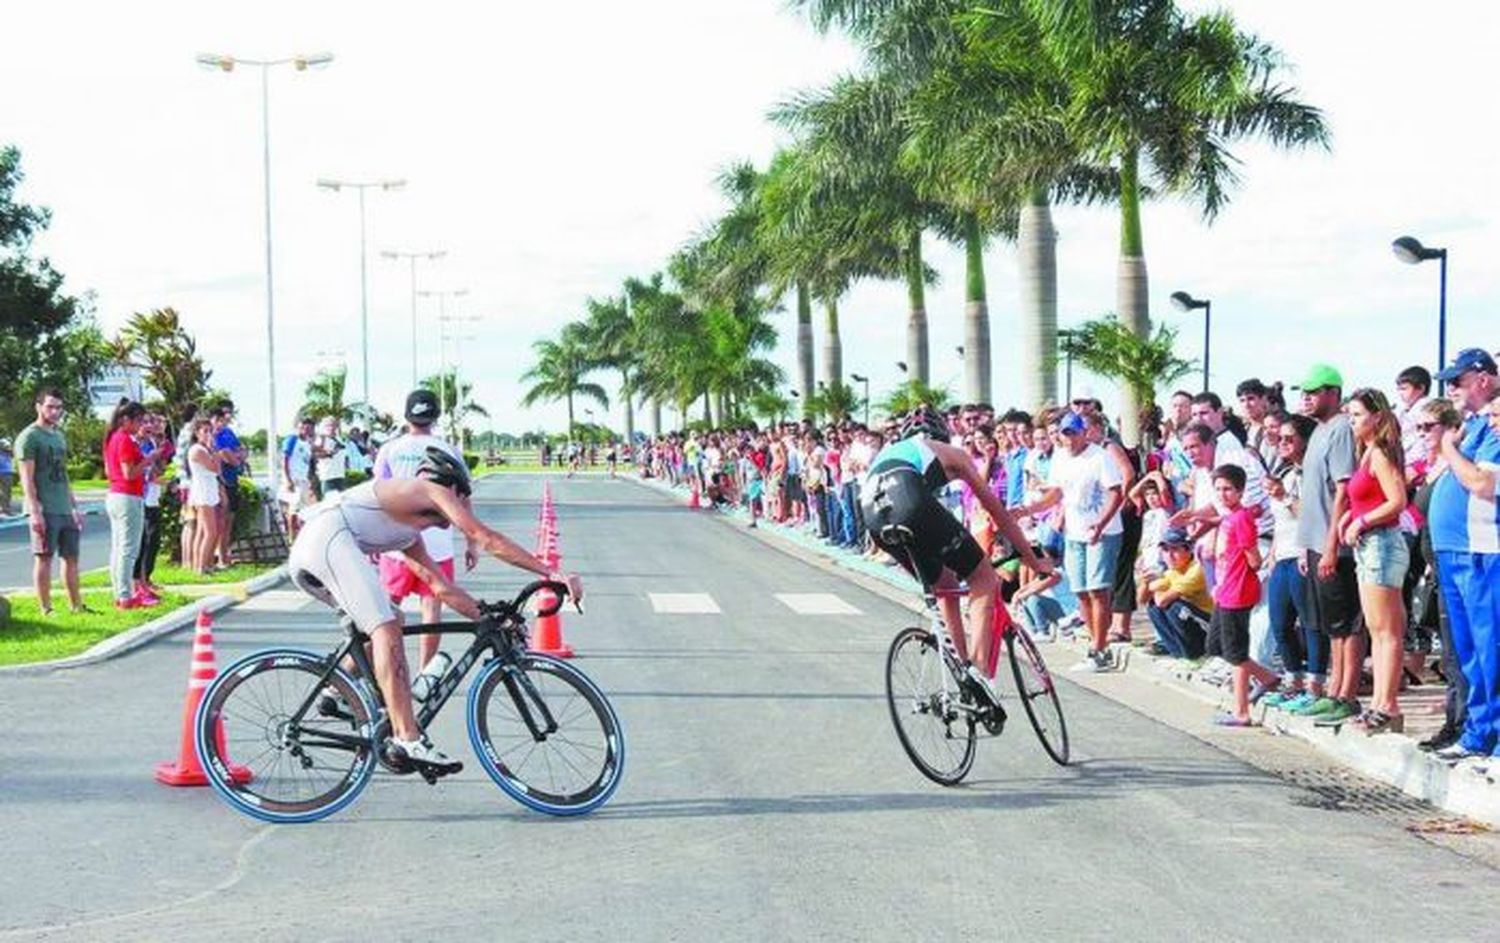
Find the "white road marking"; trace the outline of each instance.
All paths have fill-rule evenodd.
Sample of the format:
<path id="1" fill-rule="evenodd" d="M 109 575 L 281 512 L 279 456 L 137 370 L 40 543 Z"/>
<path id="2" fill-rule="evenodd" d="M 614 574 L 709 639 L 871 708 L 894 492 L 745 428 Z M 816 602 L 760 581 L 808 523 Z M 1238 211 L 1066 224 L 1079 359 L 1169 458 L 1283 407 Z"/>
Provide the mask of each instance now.
<path id="1" fill-rule="evenodd" d="M 774 597 L 798 615 L 861 615 L 861 611 L 834 594 L 828 593 L 776 593 Z"/>
<path id="2" fill-rule="evenodd" d="M 648 593 L 655 613 L 665 614 L 720 614 L 721 610 L 710 594 L 704 593 Z"/>

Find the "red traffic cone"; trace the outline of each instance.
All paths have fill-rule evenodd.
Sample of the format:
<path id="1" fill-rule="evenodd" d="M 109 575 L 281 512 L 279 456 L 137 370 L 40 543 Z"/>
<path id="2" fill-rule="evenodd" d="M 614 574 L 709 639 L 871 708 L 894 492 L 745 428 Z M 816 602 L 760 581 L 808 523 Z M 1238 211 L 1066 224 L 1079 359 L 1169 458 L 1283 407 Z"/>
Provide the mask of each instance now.
<path id="1" fill-rule="evenodd" d="M 158 763 L 155 768 L 155 777 L 157 781 L 170 786 L 207 786 L 207 778 L 196 756 L 193 730 L 197 712 L 205 690 L 217 675 L 213 646 L 212 617 L 205 608 L 199 612 L 193 645 L 189 685 L 183 715 L 179 761 Z M 250 769 L 231 764 L 230 775 L 237 784 L 251 781 L 252 775 Z M 217 721 L 215 733 L 221 757 L 226 753 L 222 723 Z"/>
<path id="2" fill-rule="evenodd" d="M 574 658 L 574 651 L 563 639 L 560 611 L 555 613 L 537 617 L 534 631 L 530 644 L 531 651 L 559 658 Z M 554 572 L 561 570 L 561 562 L 556 531 L 548 531 L 538 556 Z M 557 604 L 557 597 L 551 592 L 544 591 L 537 594 L 538 611 L 548 609 Z"/>
<path id="3" fill-rule="evenodd" d="M 701 503 L 698 482 L 696 476 L 693 476 L 690 486 L 690 496 L 688 504 L 690 509 L 701 509 Z"/>

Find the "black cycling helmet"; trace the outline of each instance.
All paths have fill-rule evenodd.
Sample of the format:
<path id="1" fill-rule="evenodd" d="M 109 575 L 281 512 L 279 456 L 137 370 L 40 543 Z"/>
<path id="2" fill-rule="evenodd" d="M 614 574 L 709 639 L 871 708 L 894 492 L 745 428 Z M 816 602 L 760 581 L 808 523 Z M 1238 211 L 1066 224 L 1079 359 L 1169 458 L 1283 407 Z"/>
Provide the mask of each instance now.
<path id="1" fill-rule="evenodd" d="M 425 457 L 416 471 L 416 477 L 454 490 L 459 496 L 464 497 L 471 495 L 472 489 L 468 468 L 464 463 L 445 450 L 436 446 L 428 446 L 425 452 Z"/>
<path id="2" fill-rule="evenodd" d="M 900 432 L 900 438 L 904 439 L 921 434 L 945 443 L 950 441 L 949 427 L 944 417 L 930 406 L 922 405 L 911 411 L 903 421 Z"/>

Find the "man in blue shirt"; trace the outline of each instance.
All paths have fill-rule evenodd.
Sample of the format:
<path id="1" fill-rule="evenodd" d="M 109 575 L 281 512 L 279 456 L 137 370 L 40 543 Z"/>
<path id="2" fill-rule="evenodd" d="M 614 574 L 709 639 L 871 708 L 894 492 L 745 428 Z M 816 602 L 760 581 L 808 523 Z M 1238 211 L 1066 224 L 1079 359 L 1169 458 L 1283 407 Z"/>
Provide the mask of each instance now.
<path id="1" fill-rule="evenodd" d="M 230 553 L 230 546 L 233 536 L 233 523 L 240 505 L 238 485 L 239 477 L 245 471 L 246 451 L 230 425 L 234 415 L 234 404 L 226 399 L 213 409 L 211 415 L 215 446 L 221 465 L 220 477 L 225 489 L 225 499 L 218 504 L 220 541 L 218 552 L 219 565 L 223 567 L 233 566 L 234 562 Z"/>
<path id="2" fill-rule="evenodd" d="M 1500 469 L 1500 439 L 1486 413 L 1498 407 L 1495 398 L 1500 385 L 1496 362 L 1487 352 L 1473 347 L 1460 352 L 1450 366 L 1438 374 L 1438 379 L 1452 385 L 1451 394 L 1468 416 L 1462 430 L 1445 433 L 1441 452 L 1452 470 L 1435 484 L 1428 516 L 1437 565 L 1439 588 L 1446 606 L 1455 654 L 1469 689 L 1465 727 L 1458 741 L 1436 754 L 1449 761 L 1496 753 L 1500 745 L 1500 517 L 1495 496 L 1495 478 Z"/>
<path id="3" fill-rule="evenodd" d="M 1005 481 L 1006 493 L 1002 496 L 1007 507 L 1017 507 L 1025 503 L 1025 467 L 1029 452 L 1028 442 L 1032 420 L 1030 415 L 1020 410 L 1011 410 L 1003 419 L 1008 447 L 1005 457 Z"/>

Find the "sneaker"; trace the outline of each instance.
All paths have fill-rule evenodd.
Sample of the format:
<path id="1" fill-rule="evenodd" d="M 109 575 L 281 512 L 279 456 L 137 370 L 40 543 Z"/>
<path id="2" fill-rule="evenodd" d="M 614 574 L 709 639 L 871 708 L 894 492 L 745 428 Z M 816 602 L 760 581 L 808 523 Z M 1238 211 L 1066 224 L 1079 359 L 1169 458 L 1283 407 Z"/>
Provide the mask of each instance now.
<path id="1" fill-rule="evenodd" d="M 965 677 L 970 694 L 981 707 L 991 708 L 999 705 L 999 697 L 992 684 L 974 664 L 967 665 Z"/>
<path id="2" fill-rule="evenodd" d="M 1248 701 L 1250 705 L 1255 705 L 1260 703 L 1268 697 L 1274 690 L 1271 685 L 1252 679 L 1250 685 L 1248 693 Z"/>
<path id="3" fill-rule="evenodd" d="M 1487 755 L 1485 751 L 1469 749 L 1460 739 L 1446 747 L 1435 751 L 1434 755 L 1439 759 L 1447 763 L 1453 764 L 1468 759 Z"/>
<path id="4" fill-rule="evenodd" d="M 1340 702 L 1332 698 L 1324 696 L 1315 699 L 1304 707 L 1290 711 L 1299 716 L 1306 716 L 1317 717 L 1332 711 Z"/>
<path id="5" fill-rule="evenodd" d="M 1461 732 L 1456 726 L 1446 723 L 1430 737 L 1418 743 L 1418 749 L 1424 752 L 1435 752 L 1443 750 L 1457 742 Z"/>
<path id="6" fill-rule="evenodd" d="M 323 688 L 316 705 L 319 715 L 324 717 L 346 719 L 352 719 L 352 714 L 343 696 L 334 686 L 328 685 Z"/>
<path id="7" fill-rule="evenodd" d="M 113 602 L 116 610 L 133 610 L 141 607 L 141 603 L 137 597 L 131 597 L 126 599 L 117 599 Z"/>
<path id="8" fill-rule="evenodd" d="M 1280 703 L 1279 708 L 1289 714 L 1295 714 L 1312 705 L 1319 699 L 1317 695 L 1305 690 L 1296 693 Z"/>
<path id="9" fill-rule="evenodd" d="M 1264 696 L 1261 701 L 1267 708 L 1281 708 L 1301 696 L 1302 692 L 1298 689 L 1294 689 L 1288 686 L 1284 686 Z"/>
<path id="10" fill-rule="evenodd" d="M 416 767 L 425 767 L 430 771 L 439 775 L 448 775 L 462 770 L 462 763 L 448 757 L 433 746 L 430 740 L 425 735 L 417 740 L 406 741 L 393 737 L 389 740 L 390 750 L 396 759 L 404 760 Z"/>
<path id="11" fill-rule="evenodd" d="M 160 599 L 149 591 L 144 589 L 138 590 L 133 598 L 142 607 L 150 608 L 160 604 Z"/>
<path id="12" fill-rule="evenodd" d="M 1108 671 L 1110 665 L 1107 651 L 1098 652 L 1090 651 L 1084 658 L 1070 667 L 1068 671 L 1076 673 L 1100 673 Z"/>
<path id="13" fill-rule="evenodd" d="M 1327 727 L 1338 726 L 1360 715 L 1361 709 L 1358 700 L 1337 700 L 1334 707 L 1320 715 L 1315 721 L 1316 726 Z"/>

